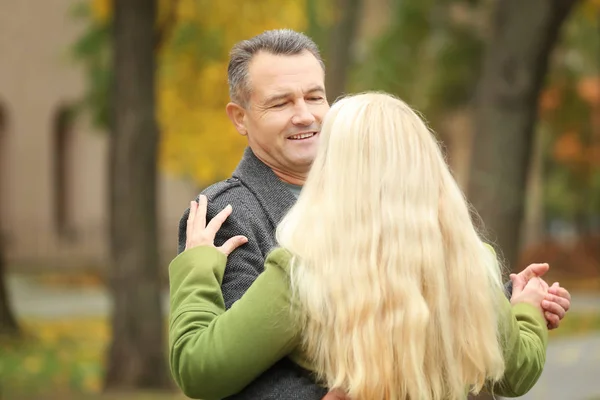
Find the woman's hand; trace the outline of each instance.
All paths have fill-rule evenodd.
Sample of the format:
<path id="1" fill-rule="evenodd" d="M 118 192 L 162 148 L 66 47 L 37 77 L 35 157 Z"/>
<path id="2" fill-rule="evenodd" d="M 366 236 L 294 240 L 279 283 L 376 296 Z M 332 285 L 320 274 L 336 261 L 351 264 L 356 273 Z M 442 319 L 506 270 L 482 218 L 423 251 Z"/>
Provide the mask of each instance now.
<path id="1" fill-rule="evenodd" d="M 187 222 L 186 239 L 186 250 L 199 246 L 212 246 L 227 256 L 238 247 L 246 243 L 249 240 L 244 236 L 238 235 L 227 240 L 222 246 L 218 247 L 214 246 L 214 241 L 216 234 L 232 211 L 232 207 L 229 205 L 219 213 L 206 226 L 207 199 L 205 195 L 200 195 L 198 202 L 192 201 L 190 205 L 190 210 Z"/>
<path id="2" fill-rule="evenodd" d="M 512 305 L 520 303 L 529 303 L 539 309 L 542 314 L 544 313 L 542 306 L 542 302 L 545 298 L 548 292 L 549 287 L 545 281 L 538 277 L 533 277 L 524 285 L 513 285 L 513 292 L 510 301 Z M 515 284 L 515 280 L 512 274 L 511 278 Z"/>

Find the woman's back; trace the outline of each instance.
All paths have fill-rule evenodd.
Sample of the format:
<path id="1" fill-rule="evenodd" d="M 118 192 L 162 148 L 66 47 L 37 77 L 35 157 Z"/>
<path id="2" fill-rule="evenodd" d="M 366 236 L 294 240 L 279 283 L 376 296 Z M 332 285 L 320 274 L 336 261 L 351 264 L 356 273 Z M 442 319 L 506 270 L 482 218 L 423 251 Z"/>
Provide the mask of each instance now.
<path id="1" fill-rule="evenodd" d="M 447 167 L 435 138 L 418 116 L 404 102 L 385 94 L 369 93 L 346 98 L 334 105 L 325 120 L 318 154 L 299 199 L 278 229 L 279 243 L 298 257 L 291 274 L 292 288 L 300 306 L 306 351 L 327 386 L 347 388 L 351 397 L 358 399 L 418 398 L 423 399 L 459 398 L 464 395 L 466 382 L 480 389 L 488 378 L 497 379 L 502 376 L 504 365 L 497 327 L 498 294 L 501 290 L 501 274 L 494 257 L 482 243 L 471 221 L 467 204 Z"/>

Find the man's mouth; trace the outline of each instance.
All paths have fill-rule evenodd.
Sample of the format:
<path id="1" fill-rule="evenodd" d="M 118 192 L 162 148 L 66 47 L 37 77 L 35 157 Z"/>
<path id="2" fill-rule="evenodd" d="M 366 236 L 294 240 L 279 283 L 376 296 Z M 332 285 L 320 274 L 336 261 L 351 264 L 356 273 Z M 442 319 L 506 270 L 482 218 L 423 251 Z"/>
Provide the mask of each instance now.
<path id="1" fill-rule="evenodd" d="M 310 138 L 316 135 L 318 133 L 316 132 L 305 132 L 307 133 L 302 133 L 288 137 L 288 139 L 295 140 L 301 140 Z"/>

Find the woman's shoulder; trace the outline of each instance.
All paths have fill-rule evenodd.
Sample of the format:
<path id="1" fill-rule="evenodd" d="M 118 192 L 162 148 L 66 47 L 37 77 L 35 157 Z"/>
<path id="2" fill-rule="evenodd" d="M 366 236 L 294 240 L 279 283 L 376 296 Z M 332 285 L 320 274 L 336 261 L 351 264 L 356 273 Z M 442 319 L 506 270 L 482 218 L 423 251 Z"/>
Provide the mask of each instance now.
<path id="1" fill-rule="evenodd" d="M 277 247 L 269 252 L 267 256 L 265 264 L 267 268 L 272 267 L 276 267 L 281 269 L 287 274 L 289 274 L 291 262 L 293 257 L 292 253 L 288 250 L 281 247 Z"/>

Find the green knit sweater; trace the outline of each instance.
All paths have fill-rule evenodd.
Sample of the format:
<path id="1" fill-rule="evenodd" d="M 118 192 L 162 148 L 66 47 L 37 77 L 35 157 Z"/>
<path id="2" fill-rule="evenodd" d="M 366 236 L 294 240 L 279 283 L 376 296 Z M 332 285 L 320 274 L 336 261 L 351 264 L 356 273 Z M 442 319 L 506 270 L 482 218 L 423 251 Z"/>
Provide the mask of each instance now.
<path id="1" fill-rule="evenodd" d="M 183 252 L 172 261 L 169 267 L 170 287 L 170 313 L 169 336 L 170 366 L 173 377 L 179 386 L 188 397 L 207 400 L 220 399 L 237 393 L 280 359 L 286 356 L 310 371 L 310 366 L 299 351 L 300 329 L 291 312 L 289 272 L 290 254 L 282 249 L 276 249 L 269 254 L 265 263 L 265 270 L 256 280 L 242 298 L 226 311 L 220 287 L 226 263 L 226 256 L 212 247 L 199 246 Z M 548 338 L 546 322 L 541 312 L 530 304 L 518 304 L 513 307 L 503 295 L 503 318 L 501 328 L 505 341 L 504 355 L 506 366 L 505 376 L 493 389 L 495 394 L 508 397 L 516 397 L 525 394 L 535 384 L 543 369 Z"/>

